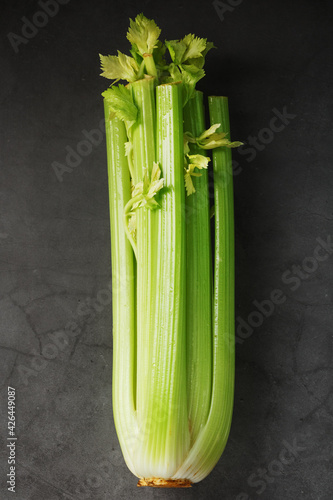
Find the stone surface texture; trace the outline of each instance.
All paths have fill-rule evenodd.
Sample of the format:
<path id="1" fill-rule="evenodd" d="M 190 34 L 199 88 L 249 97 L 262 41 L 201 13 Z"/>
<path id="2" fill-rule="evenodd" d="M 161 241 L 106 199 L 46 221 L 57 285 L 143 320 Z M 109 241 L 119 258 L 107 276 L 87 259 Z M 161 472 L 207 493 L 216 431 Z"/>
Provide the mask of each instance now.
<path id="1" fill-rule="evenodd" d="M 139 498 L 253 500 L 331 500 L 333 487 L 332 298 L 333 272 L 333 189 L 332 92 L 333 58 L 332 4 L 327 1 L 294 0 L 197 2 L 188 0 L 150 1 L 42 1 L 21 0 L 1 4 L 1 16 L 0 253 L 0 498 L 23 500 L 99 500 Z M 207 94 L 229 95 L 232 138 L 246 143 L 242 151 L 235 152 L 236 296 L 236 382 L 234 416 L 229 442 L 223 456 L 207 479 L 186 491 L 137 488 L 137 481 L 124 464 L 113 423 L 111 398 L 112 342 L 110 243 L 105 139 L 71 160 L 71 170 L 57 177 L 53 162 L 65 165 L 68 152 L 78 149 L 86 134 L 99 127 L 103 116 L 101 93 L 109 83 L 100 77 L 98 53 L 111 54 L 129 49 L 125 36 L 129 19 L 142 11 L 162 27 L 162 38 L 176 39 L 190 32 L 214 41 L 217 48 L 207 57 L 206 78 L 197 86 Z M 7 491 L 7 386 L 16 387 L 17 457 L 16 495 Z"/>

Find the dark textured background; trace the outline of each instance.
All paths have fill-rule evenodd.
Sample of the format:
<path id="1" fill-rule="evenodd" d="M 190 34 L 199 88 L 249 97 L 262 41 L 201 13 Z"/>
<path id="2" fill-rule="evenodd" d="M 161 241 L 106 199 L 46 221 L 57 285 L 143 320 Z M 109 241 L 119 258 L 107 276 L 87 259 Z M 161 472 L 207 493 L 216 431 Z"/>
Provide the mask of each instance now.
<path id="1" fill-rule="evenodd" d="M 14 50 L 7 33 L 21 34 L 25 16 L 30 21 L 41 8 L 36 0 L 1 3 L 1 69 L 0 310 L 0 395 L 0 499 L 13 498 L 6 490 L 6 396 L 8 383 L 17 389 L 17 500 L 169 498 L 185 498 L 289 500 L 328 500 L 332 498 L 333 395 L 332 390 L 332 322 L 333 248 L 318 250 L 318 237 L 327 245 L 333 236 L 332 103 L 332 4 L 328 1 L 226 0 L 224 15 L 212 2 L 88 1 L 71 0 L 54 16 Z M 103 112 L 101 94 L 108 82 L 100 77 L 98 55 L 127 49 L 126 32 L 129 19 L 141 11 L 158 22 L 166 38 L 178 38 L 189 32 L 212 39 L 218 48 L 207 57 L 207 78 L 197 86 L 206 93 L 229 95 L 232 137 L 247 142 L 242 154 L 235 152 L 236 281 L 236 321 L 257 321 L 257 327 L 242 327 L 237 340 L 235 409 L 230 438 L 225 453 L 209 477 L 189 491 L 136 489 L 136 479 L 123 464 L 112 420 L 111 395 L 112 337 L 109 293 L 110 254 L 105 140 L 94 147 L 71 172 L 65 172 L 60 183 L 52 165 L 56 162 L 65 164 L 67 146 L 76 149 L 86 132 L 98 128 Z M 277 304 L 265 320 L 256 313 L 258 302 L 269 299 L 274 289 L 280 289 L 283 303 Z M 269 132 L 274 115 L 284 111 L 293 115 L 279 132 Z M 72 320 L 78 324 L 67 346 L 61 333 Z M 285 463 L 283 452 L 289 445 L 293 450 Z"/>

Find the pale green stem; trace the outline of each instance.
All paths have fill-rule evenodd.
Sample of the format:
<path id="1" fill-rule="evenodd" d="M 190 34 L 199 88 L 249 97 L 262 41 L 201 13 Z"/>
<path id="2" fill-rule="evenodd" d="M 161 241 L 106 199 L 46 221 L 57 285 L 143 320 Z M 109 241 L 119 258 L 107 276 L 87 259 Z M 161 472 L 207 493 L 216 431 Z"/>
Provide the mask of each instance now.
<path id="1" fill-rule="evenodd" d="M 186 308 L 187 316 L 187 389 L 189 418 L 191 433 L 191 443 L 193 443 L 206 422 L 210 406 L 211 394 L 212 362 L 212 276 L 211 250 L 208 181 L 208 174 L 207 170 L 201 170 L 199 176 L 192 180 L 197 191 L 186 198 L 186 264 L 187 304 Z M 196 138 L 205 130 L 203 100 L 202 92 L 195 91 L 194 97 L 189 100 L 184 108 L 184 131 L 189 132 Z M 201 149 L 195 144 L 190 144 L 190 154 L 197 154 L 206 155 L 205 151 Z"/>
<path id="2" fill-rule="evenodd" d="M 137 396 L 136 404 L 139 429 L 139 434 L 134 452 L 136 462 L 139 466 L 142 459 L 142 451 L 146 438 L 148 424 L 147 417 L 147 407 L 149 399 L 149 379 L 152 368 L 152 358 L 154 333 L 151 325 L 153 314 L 157 283 L 154 278 L 156 274 L 157 242 L 156 237 L 158 216 L 155 210 L 150 210 L 144 207 L 136 210 L 137 284 L 137 303 L 136 307 L 137 317 Z M 135 82 L 131 84 L 134 100 L 138 110 L 137 119 L 131 130 L 133 147 L 134 168 L 133 173 L 133 180 L 134 186 L 143 180 L 146 173 L 151 177 L 151 172 L 155 158 L 155 136 L 156 122 L 155 99 L 155 82 L 152 77 Z"/>
<path id="3" fill-rule="evenodd" d="M 146 68 L 147 74 L 154 77 L 157 77 L 157 71 L 153 56 L 152 54 L 144 54 L 143 56 Z"/>
<path id="4" fill-rule="evenodd" d="M 155 210 L 159 218 L 158 232 L 154 236 L 157 242 L 157 272 L 153 279 L 156 283 L 153 354 L 150 367 L 148 400 L 146 409 L 149 420 L 142 471 L 145 477 L 155 477 L 167 479 L 176 471 L 186 456 L 189 446 L 189 435 L 186 398 L 186 347 L 185 302 L 186 289 L 185 278 L 185 226 L 184 211 L 183 140 L 181 86 L 172 84 L 157 86 L 157 159 L 160 165 L 165 183 L 165 187 L 161 192 L 160 204 L 162 208 Z"/>
<path id="5" fill-rule="evenodd" d="M 130 179 L 127 159 L 125 155 L 124 145 L 127 139 L 124 123 L 117 118 L 109 119 L 110 114 L 107 102 L 104 99 L 108 173 L 110 217 L 111 241 L 112 279 L 113 340 L 113 368 L 112 391 L 114 420 L 121 448 L 126 462 L 130 470 L 135 474 L 135 469 L 131 452 L 133 436 L 137 433 L 137 428 L 135 412 L 136 368 L 135 307 L 134 280 L 134 261 L 133 252 L 124 230 L 123 213 L 125 205 L 131 197 Z"/>

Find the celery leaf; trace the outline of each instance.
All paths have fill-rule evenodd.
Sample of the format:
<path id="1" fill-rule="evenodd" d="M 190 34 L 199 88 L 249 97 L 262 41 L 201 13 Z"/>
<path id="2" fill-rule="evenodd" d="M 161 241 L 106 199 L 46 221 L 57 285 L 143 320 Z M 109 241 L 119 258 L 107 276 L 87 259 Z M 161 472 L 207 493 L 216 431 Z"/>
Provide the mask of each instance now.
<path id="1" fill-rule="evenodd" d="M 106 56 L 100 55 L 101 67 L 102 71 L 101 76 L 109 79 L 116 80 L 125 80 L 129 82 L 134 82 L 137 78 L 137 74 L 139 70 L 139 67 L 136 61 L 132 58 L 118 51 L 118 56 Z"/>
<path id="2" fill-rule="evenodd" d="M 184 135 L 184 141 L 195 143 L 202 149 L 212 149 L 225 146 L 223 147 L 233 148 L 238 147 L 244 143 L 237 141 L 231 142 L 226 136 L 227 134 L 223 132 L 217 133 L 216 131 L 220 126 L 220 124 L 213 124 L 210 128 L 206 130 L 198 137 L 194 139 L 193 135 L 187 132 Z"/>
<path id="3" fill-rule="evenodd" d="M 196 37 L 196 36 L 192 34 L 188 34 L 183 38 L 181 42 L 185 44 L 186 48 L 185 52 L 183 56 L 182 62 L 184 62 L 189 59 L 193 58 L 197 58 L 202 56 L 202 52 L 206 49 L 207 40 L 202 38 Z"/>
<path id="4" fill-rule="evenodd" d="M 120 119 L 124 121 L 129 125 L 135 122 L 137 115 L 138 111 L 136 106 L 134 103 L 132 94 L 129 89 L 122 85 L 118 85 L 117 87 L 112 87 L 103 92 L 102 95 L 108 102 L 112 112 Z"/>
<path id="5" fill-rule="evenodd" d="M 188 67 L 184 64 L 181 68 L 181 81 L 183 82 L 184 96 L 183 100 L 185 105 L 189 99 L 193 96 L 197 82 L 205 76 L 205 73 L 203 69 L 198 69 L 197 67 L 194 71 L 192 66 Z"/>
<path id="6" fill-rule="evenodd" d="M 152 54 L 154 49 L 156 46 L 161 30 L 156 24 L 154 20 L 149 20 L 142 13 L 137 15 L 134 21 L 130 18 L 130 28 L 128 29 L 127 38 L 130 42 L 135 50 L 142 56 L 145 54 Z"/>
<path id="7" fill-rule="evenodd" d="M 150 179 L 146 170 L 143 182 L 139 182 L 139 183 L 135 185 L 132 193 L 132 197 L 133 203 L 131 208 L 133 210 L 144 207 L 151 209 L 159 207 L 159 205 L 155 198 L 157 194 L 162 188 L 164 184 L 164 178 L 160 179 L 161 171 L 158 163 L 154 162 Z"/>
<path id="8" fill-rule="evenodd" d="M 207 169 L 210 158 L 204 156 L 199 154 L 191 155 L 186 154 L 187 159 L 188 158 L 189 162 L 186 161 L 186 166 L 184 167 L 185 171 L 184 180 L 185 178 L 185 185 L 186 191 L 188 196 L 192 194 L 196 191 L 193 182 L 192 177 L 198 177 L 203 174 L 194 171 L 195 168 L 202 169 Z"/>
<path id="9" fill-rule="evenodd" d="M 171 59 L 174 64 L 178 65 L 182 63 L 183 59 L 186 49 L 187 48 L 185 43 L 181 41 L 177 40 L 171 40 L 169 41 L 165 41 L 165 45 L 167 48 L 170 54 Z"/>

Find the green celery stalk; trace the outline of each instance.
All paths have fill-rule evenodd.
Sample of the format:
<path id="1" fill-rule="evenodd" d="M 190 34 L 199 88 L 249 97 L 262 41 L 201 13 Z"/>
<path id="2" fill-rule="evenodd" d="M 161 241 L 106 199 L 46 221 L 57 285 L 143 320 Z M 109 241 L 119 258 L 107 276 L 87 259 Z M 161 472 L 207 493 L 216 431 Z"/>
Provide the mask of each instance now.
<path id="1" fill-rule="evenodd" d="M 186 197 L 186 286 L 187 304 L 186 308 L 187 348 L 187 389 L 189 424 L 191 431 L 191 442 L 193 443 L 206 422 L 210 406 L 211 394 L 212 360 L 212 299 L 210 221 L 210 214 L 207 170 L 201 170 L 201 177 L 195 177 L 194 181 L 196 193 Z M 193 98 L 189 100 L 184 108 L 184 131 L 189 132 L 196 138 L 205 130 L 203 99 L 203 93 L 195 90 Z M 198 154 L 205 155 L 205 151 L 194 144 L 189 144 L 191 154 Z"/>
<path id="2" fill-rule="evenodd" d="M 124 123 L 117 118 L 110 119 L 110 111 L 107 101 L 104 100 L 107 154 L 110 218 L 111 242 L 113 327 L 113 382 L 112 387 L 114 419 L 122 451 L 126 462 L 130 470 L 135 474 L 135 469 L 131 452 L 128 446 L 128 436 L 132 436 L 136 428 L 135 405 L 136 361 L 134 271 L 134 258 L 132 248 L 124 230 L 123 213 L 125 205 L 131 197 L 129 169 L 125 152 L 126 133 Z"/>
<path id="3" fill-rule="evenodd" d="M 213 303 L 213 365 L 211 405 L 206 425 L 199 434 L 186 459 L 173 478 L 187 477 L 193 482 L 198 482 L 208 475 L 219 459 L 225 447 L 230 430 L 233 406 L 234 386 L 235 349 L 234 328 L 234 233 L 233 210 L 233 186 L 231 156 L 231 150 L 223 146 L 213 150 L 215 218 L 215 251 L 214 274 Z M 220 131 L 230 133 L 228 105 L 228 98 L 212 96 L 209 100 L 209 108 L 211 125 L 221 123 Z"/>
<path id="4" fill-rule="evenodd" d="M 145 440 L 150 428 L 147 428 L 146 413 L 148 394 L 148 385 L 154 338 L 151 326 L 151 320 L 153 316 L 154 298 L 156 294 L 156 281 L 153 277 L 156 273 L 156 258 L 157 254 L 156 247 L 157 243 L 156 236 L 158 216 L 156 212 L 145 208 L 136 210 L 137 240 L 137 288 L 136 292 L 137 330 L 137 373 L 141 376 L 137 377 L 136 400 L 136 408 L 141 441 Z M 155 78 L 147 78 L 131 83 L 134 101 L 138 109 L 138 117 L 132 128 L 133 164 L 133 184 L 143 181 L 145 174 L 150 175 L 156 156 L 155 148 L 156 138 Z"/>
<path id="5" fill-rule="evenodd" d="M 157 122 L 157 158 L 166 184 L 160 195 L 160 207 L 156 211 L 158 218 L 158 231 L 155 236 L 157 243 L 157 274 L 151 278 L 156 283 L 155 312 L 153 334 L 153 355 L 149 365 L 150 379 L 146 410 L 149 421 L 149 430 L 142 459 L 138 471 L 141 478 L 171 478 L 186 456 L 189 446 L 189 437 L 186 398 L 186 341 L 185 318 L 185 237 L 184 206 L 183 147 L 182 108 L 182 87 L 178 84 L 168 84 L 157 87 L 156 94 Z"/>

